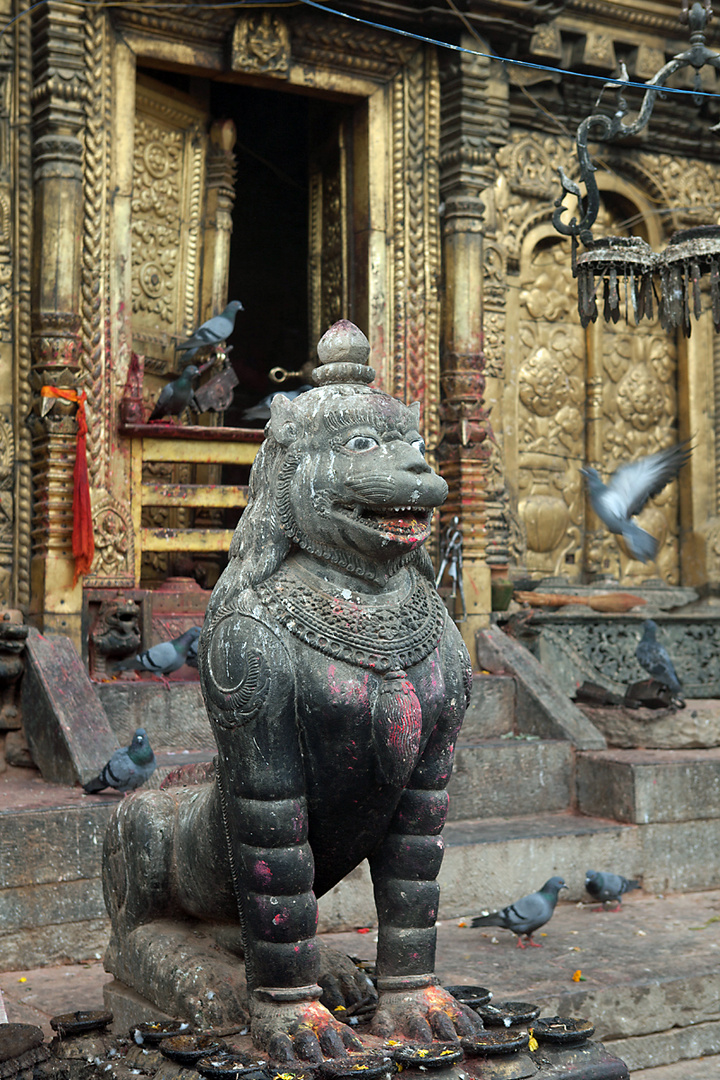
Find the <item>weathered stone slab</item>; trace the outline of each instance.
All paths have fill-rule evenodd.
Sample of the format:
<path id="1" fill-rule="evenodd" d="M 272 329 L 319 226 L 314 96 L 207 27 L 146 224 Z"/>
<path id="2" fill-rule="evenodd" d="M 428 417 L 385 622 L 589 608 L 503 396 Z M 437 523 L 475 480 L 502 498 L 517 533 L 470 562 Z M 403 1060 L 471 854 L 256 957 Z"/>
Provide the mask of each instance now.
<path id="1" fill-rule="evenodd" d="M 604 737 L 559 688 L 549 672 L 525 647 L 504 633 L 495 625 L 488 629 L 479 631 L 476 637 L 478 665 L 493 674 L 512 674 L 515 678 L 517 687 L 516 708 L 516 729 L 521 732 L 530 732 L 549 739 L 558 738 L 567 740 L 580 749 L 600 749 L 606 746 Z"/>
<path id="2" fill-rule="evenodd" d="M 113 1013 L 113 1029 L 121 1034 L 138 1024 L 157 1020 L 184 1019 L 183 1017 L 173 1017 L 159 1009 L 155 1004 L 138 994 L 119 980 L 113 979 L 103 986 L 103 995 L 105 1008 Z"/>
<path id="3" fill-rule="evenodd" d="M 112 730 L 121 745 L 128 745 L 137 727 L 146 727 L 153 747 L 180 747 L 188 749 L 213 746 L 214 741 L 201 692 L 199 682 L 170 682 L 166 688 L 160 681 L 139 680 L 133 681 L 119 681 L 94 684 L 99 699 L 105 711 Z"/>
<path id="4" fill-rule="evenodd" d="M 720 887 L 720 864 L 716 855 L 720 847 L 720 818 L 711 820 L 662 824 L 651 824 L 638 829 L 642 850 L 643 882 L 645 890 L 663 893 L 673 890 L 690 891 Z"/>
<path id="5" fill-rule="evenodd" d="M 51 925 L 57 925 L 103 918 L 106 913 L 102 892 L 102 884 L 99 876 L 91 879 L 81 879 L 54 884 L 33 885 L 1 890 L 0 895 L 0 933 Z"/>
<path id="6" fill-rule="evenodd" d="M 463 730 L 456 751 L 453 773 L 448 789 L 450 797 L 449 820 L 502 817 L 523 814 L 543 813 L 567 809 L 570 803 L 571 760 L 572 752 L 569 743 L 559 740 L 525 740 L 519 737 L 503 740 L 487 740 L 478 746 L 466 745 Z"/>
<path id="7" fill-rule="evenodd" d="M 466 712 L 460 738 L 465 742 L 472 742 L 482 739 L 497 737 L 513 730 L 515 709 L 515 682 L 512 677 L 501 675 L 487 675 L 475 673 L 473 677 L 473 683 L 470 703 Z"/>
<path id="8" fill-rule="evenodd" d="M 54 634 L 44 635 L 31 628 L 26 645 L 26 668 L 22 684 L 22 705 L 23 727 L 35 762 L 45 780 L 73 785 L 77 780 L 84 783 L 96 775 L 119 745 L 74 645 L 69 637 Z"/>
<path id="9" fill-rule="evenodd" d="M 641 824 L 653 822 L 681 822 L 720 817 L 720 750 L 714 749 L 699 754 L 693 751 L 619 750 L 578 754 L 577 766 L 577 789 L 578 807 L 583 813 Z"/>
<path id="10" fill-rule="evenodd" d="M 720 1054 L 720 1022 L 692 1023 L 685 1027 L 673 1027 L 669 1030 L 631 1038 L 608 1041 L 605 1047 L 625 1060 L 632 1072 L 681 1061 L 686 1062 L 682 1075 L 690 1080 L 700 1075 L 691 1059 L 703 1058 Z M 720 1058 L 714 1064 L 719 1071 L 713 1075 L 720 1075 Z"/>
<path id="11" fill-rule="evenodd" d="M 61 963 L 86 961 L 100 959 L 104 952 L 110 932 L 109 918 L 100 918 L 87 921 L 54 924 L 9 932 L 0 931 L 0 953 L 3 968 L 19 970 Z"/>
<path id="12" fill-rule="evenodd" d="M 106 828 L 116 804 L 97 800 L 88 800 L 79 807 L 63 807 L 55 809 L 4 811 L 0 814 L 0 890 L 66 881 L 99 877 L 102 846 Z"/>
<path id="13" fill-rule="evenodd" d="M 625 748 L 639 747 L 665 749 L 683 749 L 720 747 L 720 702 L 716 699 L 692 699 L 687 701 L 684 709 L 655 709 L 641 708 L 636 710 L 580 705 L 581 710 L 603 734 L 610 745 Z"/>

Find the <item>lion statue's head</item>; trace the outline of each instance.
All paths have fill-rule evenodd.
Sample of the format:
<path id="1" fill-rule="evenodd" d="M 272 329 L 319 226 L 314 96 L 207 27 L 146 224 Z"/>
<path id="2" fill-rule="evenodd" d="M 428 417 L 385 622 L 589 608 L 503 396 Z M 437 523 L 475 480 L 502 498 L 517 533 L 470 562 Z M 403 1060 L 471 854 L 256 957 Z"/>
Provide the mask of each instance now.
<path id="1" fill-rule="evenodd" d="M 429 537 L 432 513 L 447 497 L 447 483 L 425 462 L 419 403 L 409 406 L 368 384 L 375 374 L 365 363 L 370 349 L 364 334 L 351 323 L 343 321 L 332 326 L 317 347 L 323 365 L 314 372 L 318 386 L 291 401 L 280 394 L 274 398 L 264 440 L 251 471 L 248 502 L 230 545 L 230 562 L 214 592 L 227 601 L 227 592 L 245 589 L 268 578 L 296 546 L 357 576 L 374 576 L 379 562 L 388 578 L 402 565 L 413 563 L 432 579 L 432 565 L 421 544 Z"/>

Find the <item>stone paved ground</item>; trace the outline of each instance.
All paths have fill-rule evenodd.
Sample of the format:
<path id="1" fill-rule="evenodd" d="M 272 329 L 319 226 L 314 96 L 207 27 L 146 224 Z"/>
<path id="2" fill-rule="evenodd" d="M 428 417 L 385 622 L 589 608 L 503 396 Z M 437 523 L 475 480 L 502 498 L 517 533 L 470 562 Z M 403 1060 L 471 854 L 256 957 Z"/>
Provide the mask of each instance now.
<path id="1" fill-rule="evenodd" d="M 555 1010 L 560 1002 L 571 1015 L 592 1015 L 592 995 L 610 987 L 661 986 L 676 978 L 696 979 L 696 986 L 716 987 L 720 966 L 720 890 L 660 897 L 636 893 L 627 896 L 622 913 L 598 912 L 588 905 L 560 904 L 546 930 L 542 949 L 515 949 L 515 937 L 505 930 L 460 928 L 455 920 L 439 925 L 437 971 L 444 983 L 480 984 L 492 989 L 496 1000 L 529 998 Z M 102 1007 L 102 985 L 109 979 L 100 962 L 1 973 L 0 982 L 10 1020 L 38 1024 L 50 1036 L 49 1018 L 56 1013 Z M 708 1080 L 720 1077 L 720 1057 L 693 1060 L 633 1073 L 634 1080 Z M 700 1002 L 701 993 L 689 1000 L 677 1000 L 677 1015 L 658 1019 L 658 1029 L 708 1020 L 708 1004 Z M 372 960 L 375 951 L 374 930 L 366 934 L 350 933 L 324 935 L 335 945 L 356 956 Z M 571 975 L 580 969 L 584 981 L 574 982 Z M 590 995 L 585 1013 L 581 1005 L 586 994 Z M 717 1013 L 717 989 L 713 991 Z M 612 1016 L 602 1022 L 612 1025 Z"/>

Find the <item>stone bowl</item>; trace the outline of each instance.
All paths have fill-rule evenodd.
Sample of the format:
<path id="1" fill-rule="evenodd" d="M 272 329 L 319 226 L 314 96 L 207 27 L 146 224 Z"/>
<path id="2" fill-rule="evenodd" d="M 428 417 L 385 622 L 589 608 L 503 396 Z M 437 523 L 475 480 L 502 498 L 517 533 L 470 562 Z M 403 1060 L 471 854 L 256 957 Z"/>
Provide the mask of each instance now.
<path id="1" fill-rule="evenodd" d="M 211 1034 L 201 1033 L 196 1035 L 192 1034 L 187 1034 L 172 1036 L 165 1039 L 159 1044 L 160 1051 L 164 1056 L 178 1064 L 185 1066 L 193 1066 L 200 1058 L 227 1050 L 227 1044 Z"/>
<path id="2" fill-rule="evenodd" d="M 574 1045 L 582 1042 L 591 1037 L 595 1030 L 594 1026 L 589 1020 L 555 1016 L 537 1019 L 533 1024 L 533 1032 L 538 1041 L 548 1044 L 563 1045 Z"/>
<path id="3" fill-rule="evenodd" d="M 444 1068 L 456 1063 L 463 1059 L 464 1053 L 462 1046 L 457 1043 L 442 1043 L 438 1042 L 425 1045 L 403 1045 L 392 1050 L 392 1056 L 396 1065 L 406 1068 L 421 1068 L 425 1069 Z"/>
<path id="4" fill-rule="evenodd" d="M 500 1028 L 488 1030 L 466 1038 L 461 1039 L 461 1046 L 468 1057 L 488 1056 L 506 1054 L 526 1049 L 529 1043 L 529 1035 L 527 1031 Z"/>
<path id="5" fill-rule="evenodd" d="M 484 1005 L 492 999 L 492 992 L 485 987 L 469 985 L 450 985 L 443 988 L 454 997 L 459 1002 L 473 1009 L 477 1008 Z"/>
<path id="6" fill-rule="evenodd" d="M 166 1021 L 150 1021 L 137 1024 L 130 1029 L 130 1037 L 139 1045 L 147 1044 L 151 1046 L 158 1045 L 163 1039 L 189 1033 L 190 1027 L 189 1023 L 177 1020 L 170 1020 Z"/>
<path id="7" fill-rule="evenodd" d="M 536 1019 L 540 1013 L 540 1008 L 532 1003 L 513 1001 L 506 1001 L 481 1006 L 476 1010 L 482 1019 L 486 1027 L 509 1027 L 520 1024 L 526 1024 Z"/>
<path id="8" fill-rule="evenodd" d="M 81 1010 L 74 1012 L 55 1015 L 51 1018 L 50 1025 L 57 1033 L 60 1039 L 70 1035 L 76 1035 L 107 1027 L 113 1020 L 112 1012 L 101 1010 Z"/>

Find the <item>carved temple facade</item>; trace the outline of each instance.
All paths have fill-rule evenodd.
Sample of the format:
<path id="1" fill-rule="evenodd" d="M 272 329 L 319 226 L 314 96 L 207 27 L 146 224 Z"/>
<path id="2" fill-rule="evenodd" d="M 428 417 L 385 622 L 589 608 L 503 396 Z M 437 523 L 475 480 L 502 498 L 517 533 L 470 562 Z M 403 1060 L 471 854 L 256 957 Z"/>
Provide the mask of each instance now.
<path id="1" fill-rule="evenodd" d="M 0 0 L 0 534 L 0 601 L 24 608 L 39 626 L 81 639 L 87 596 L 137 595 L 176 572 L 184 535 L 199 529 L 205 544 L 228 533 L 227 508 L 241 497 L 243 477 L 226 471 L 250 463 L 258 440 L 214 436 L 215 453 L 205 452 L 200 436 L 173 456 L 120 421 L 135 373 L 136 406 L 150 401 L 177 366 L 174 346 L 235 295 L 245 304 L 233 359 L 257 399 L 271 390 L 269 367 L 301 368 L 327 325 L 347 316 L 367 331 L 379 385 L 408 401 L 422 400 L 426 445 L 451 490 L 439 527 L 461 517 L 469 632 L 489 613 L 491 575 L 563 576 L 580 583 L 610 574 L 631 585 L 656 577 L 670 584 L 720 585 L 720 342 L 707 315 L 687 340 L 668 335 L 656 322 L 579 325 L 569 244 L 551 226 L 560 165 L 572 176 L 574 128 L 597 100 L 603 82 L 556 74 L 549 68 L 610 77 L 624 61 L 632 80 L 645 80 L 688 43 L 677 3 L 642 0 L 337 0 L 336 9 L 465 48 L 458 52 L 305 6 L 182 9 L 143 2 L 110 7 Z M 643 236 L 657 251 L 675 230 L 720 219 L 716 104 L 661 100 L 646 134 L 629 145 L 602 147 L 602 231 Z M 642 512 L 641 523 L 662 540 L 656 564 L 635 562 L 589 513 L 578 469 L 586 461 L 608 473 L 622 461 L 663 447 L 678 436 L 692 436 L 698 448 L 682 477 Z M 73 585 L 72 539 L 76 405 L 40 395 L 46 385 L 85 392 L 95 557 L 90 572 Z M 224 485 L 207 508 L 201 492 Z M 715 72 L 703 73 L 705 90 L 715 90 Z M 520 67 L 491 57 L 525 60 L 537 67 Z M 163 488 L 160 508 L 146 493 Z"/>

